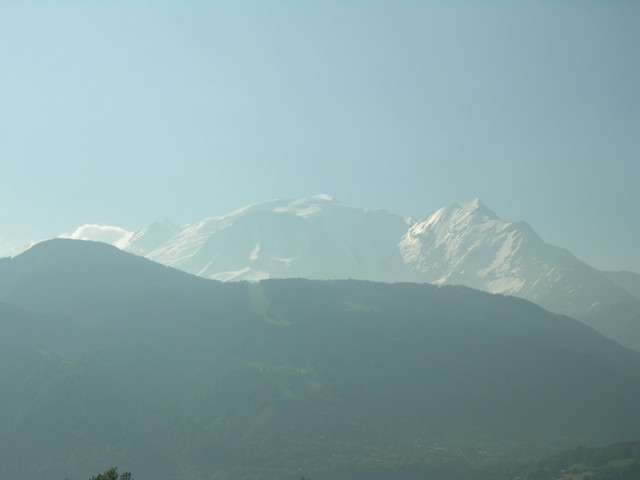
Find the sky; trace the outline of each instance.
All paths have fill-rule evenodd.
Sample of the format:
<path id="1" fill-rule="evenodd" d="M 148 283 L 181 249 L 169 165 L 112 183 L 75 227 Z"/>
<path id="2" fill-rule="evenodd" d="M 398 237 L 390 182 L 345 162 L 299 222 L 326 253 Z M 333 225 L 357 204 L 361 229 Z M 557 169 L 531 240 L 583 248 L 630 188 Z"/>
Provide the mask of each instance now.
<path id="1" fill-rule="evenodd" d="M 618 1 L 458 1 L 12 1 L 0 0 L 0 250 L 74 231 L 81 224 L 96 223 L 136 230 L 164 217 L 183 225 L 272 198 L 301 198 L 324 192 L 344 204 L 422 219 L 439 208 L 478 197 L 505 221 L 527 221 L 547 242 L 564 247 L 599 269 L 640 271 L 640 1 Z"/>

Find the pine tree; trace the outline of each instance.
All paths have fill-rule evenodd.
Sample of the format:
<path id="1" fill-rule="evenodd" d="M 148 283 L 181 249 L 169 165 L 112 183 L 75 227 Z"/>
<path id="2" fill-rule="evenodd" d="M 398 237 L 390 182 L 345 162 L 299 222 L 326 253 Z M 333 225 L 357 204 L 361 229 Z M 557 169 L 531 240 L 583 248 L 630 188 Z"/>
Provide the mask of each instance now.
<path id="1" fill-rule="evenodd" d="M 105 472 L 96 476 L 92 476 L 90 480 L 134 480 L 130 472 L 126 472 L 119 475 L 117 472 L 117 467 L 113 467 Z"/>

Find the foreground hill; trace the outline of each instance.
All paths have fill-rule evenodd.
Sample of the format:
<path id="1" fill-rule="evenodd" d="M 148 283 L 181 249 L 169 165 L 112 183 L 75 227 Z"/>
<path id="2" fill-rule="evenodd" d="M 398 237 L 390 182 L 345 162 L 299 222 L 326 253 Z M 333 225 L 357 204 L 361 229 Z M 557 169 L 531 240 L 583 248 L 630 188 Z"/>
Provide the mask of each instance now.
<path id="1" fill-rule="evenodd" d="M 596 448 L 579 447 L 553 456 L 521 471 L 521 478 L 530 479 L 584 480 L 637 480 L 640 476 L 640 441 L 619 443 L 604 447 Z"/>
<path id="2" fill-rule="evenodd" d="M 0 478 L 83 478 L 116 464 L 140 478 L 229 479 L 314 478 L 468 478 L 505 462 L 528 460 L 578 445 L 595 445 L 640 438 L 640 357 L 570 318 L 550 313 L 527 301 L 463 288 L 403 283 L 389 284 L 355 281 L 268 280 L 257 283 L 224 283 L 198 278 L 99 243 L 59 240 L 41 243 L 18 257 L 0 262 L 1 391 L 0 428 Z"/>
<path id="3" fill-rule="evenodd" d="M 587 323 L 625 346 L 640 350 L 640 316 L 627 314 L 631 310 L 640 310 L 640 275 L 630 272 L 602 272 L 586 264 L 564 249 L 548 244 L 524 222 L 505 222 L 478 199 L 442 208 L 420 220 L 406 219 L 384 210 L 369 210 L 343 205 L 325 194 L 296 200 L 272 200 L 247 206 L 223 216 L 206 218 L 192 225 L 178 226 L 165 219 L 135 233 L 116 227 L 84 225 L 71 235 L 75 238 L 104 241 L 157 262 L 206 278 L 225 281 L 258 280 L 272 278 L 349 279 L 391 282 L 426 282 L 442 285 L 462 285 L 490 292 L 518 296 L 532 301 L 553 312 L 571 316 Z"/>

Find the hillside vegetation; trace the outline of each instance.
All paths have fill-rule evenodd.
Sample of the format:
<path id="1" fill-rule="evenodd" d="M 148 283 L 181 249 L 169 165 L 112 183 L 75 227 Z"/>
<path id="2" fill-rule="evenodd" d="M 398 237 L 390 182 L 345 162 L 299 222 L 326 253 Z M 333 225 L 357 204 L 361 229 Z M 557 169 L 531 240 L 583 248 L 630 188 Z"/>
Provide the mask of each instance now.
<path id="1" fill-rule="evenodd" d="M 57 239 L 0 264 L 0 458 L 0 478 L 81 479 L 116 465 L 140 478 L 203 480 L 297 478 L 304 475 L 314 480 L 395 478 L 402 479 L 478 479 L 577 445 L 596 446 L 640 437 L 640 357 L 574 320 L 548 312 L 525 300 L 484 293 L 464 287 L 443 287 L 408 283 L 388 284 L 358 281 L 269 280 L 256 283 L 224 283 L 201 279 L 102 244 Z"/>

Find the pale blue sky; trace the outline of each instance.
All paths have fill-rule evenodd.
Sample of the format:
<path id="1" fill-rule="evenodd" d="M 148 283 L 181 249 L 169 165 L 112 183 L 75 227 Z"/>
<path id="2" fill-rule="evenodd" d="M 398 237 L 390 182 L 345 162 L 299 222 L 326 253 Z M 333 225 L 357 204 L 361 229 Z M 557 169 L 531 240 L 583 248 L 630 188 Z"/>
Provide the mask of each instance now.
<path id="1" fill-rule="evenodd" d="M 324 192 L 351 206 L 387 209 L 403 216 L 422 218 L 442 206 L 479 197 L 504 220 L 525 220 L 548 242 L 565 247 L 598 268 L 640 270 L 640 2 L 505 2 L 262 1 L 258 2 L 171 1 L 0 1 L 0 247 L 70 232 L 83 223 L 105 223 L 135 230 L 163 217 L 184 224 L 273 197 L 298 198 Z"/>

